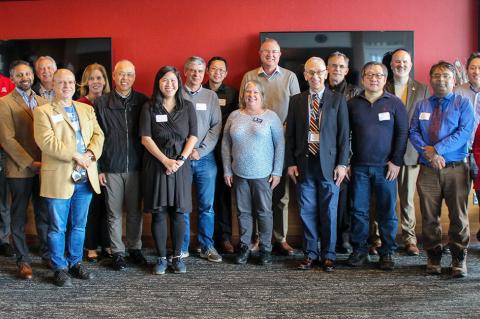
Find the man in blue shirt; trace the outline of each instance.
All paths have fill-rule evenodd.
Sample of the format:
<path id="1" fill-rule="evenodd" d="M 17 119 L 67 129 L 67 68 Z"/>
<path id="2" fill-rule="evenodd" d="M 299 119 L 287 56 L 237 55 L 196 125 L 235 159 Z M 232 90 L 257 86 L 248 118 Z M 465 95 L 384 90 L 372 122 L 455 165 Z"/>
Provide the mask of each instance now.
<path id="1" fill-rule="evenodd" d="M 431 67 L 430 74 L 430 80 L 434 95 L 428 99 L 418 102 L 411 122 L 410 135 L 410 140 L 420 155 L 419 161 L 421 165 L 419 176 L 417 182 L 422 218 L 422 231 L 424 246 L 428 257 L 426 270 L 428 274 L 441 274 L 441 263 L 442 251 L 440 218 L 442 200 L 445 199 L 449 212 L 450 223 L 449 230 L 449 245 L 452 256 L 452 277 L 463 277 L 467 276 L 466 259 L 467 248 L 469 243 L 469 223 L 467 213 L 467 205 L 469 189 L 468 177 L 469 169 L 466 160 L 468 153 L 468 143 L 473 130 L 474 120 L 473 108 L 469 100 L 453 92 L 455 69 L 453 65 L 445 61 L 441 61 Z"/>
<path id="2" fill-rule="evenodd" d="M 394 266 L 393 254 L 396 248 L 395 240 L 398 222 L 395 211 L 397 194 L 396 179 L 403 162 L 403 158 L 406 148 L 408 132 L 408 119 L 406 109 L 400 99 L 384 90 L 388 73 L 386 66 L 377 62 L 369 62 L 362 68 L 362 83 L 365 89 L 361 94 L 348 101 L 348 108 L 350 124 L 352 135 L 352 150 L 353 154 L 351 159 L 352 179 L 352 202 L 351 209 L 352 221 L 351 240 L 353 248 L 353 252 L 347 261 L 350 266 L 362 266 L 368 262 L 368 243 L 370 194 L 374 192 L 376 199 L 376 211 L 382 245 L 378 250 L 380 257 L 379 267 L 384 270 L 393 270 Z"/>

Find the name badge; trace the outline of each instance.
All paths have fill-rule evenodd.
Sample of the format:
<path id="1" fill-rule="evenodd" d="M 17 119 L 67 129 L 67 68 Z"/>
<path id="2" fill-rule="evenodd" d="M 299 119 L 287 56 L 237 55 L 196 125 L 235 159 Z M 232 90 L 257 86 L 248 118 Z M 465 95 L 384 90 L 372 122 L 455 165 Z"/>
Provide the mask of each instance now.
<path id="1" fill-rule="evenodd" d="M 383 112 L 378 114 L 379 121 L 389 121 L 390 119 L 390 113 L 388 112 Z"/>
<path id="2" fill-rule="evenodd" d="M 219 105 L 221 106 L 225 106 L 226 104 L 226 99 L 219 99 Z"/>
<path id="3" fill-rule="evenodd" d="M 320 140 L 320 138 L 319 133 L 315 133 L 309 132 L 308 138 L 308 142 L 311 143 L 319 142 Z"/>
<path id="4" fill-rule="evenodd" d="M 64 119 L 62 115 L 63 114 L 59 114 L 55 115 L 52 115 L 51 120 L 52 118 L 53 123 L 57 123 L 63 121 Z"/>
<path id="5" fill-rule="evenodd" d="M 253 122 L 258 123 L 262 123 L 263 121 L 263 119 L 256 117 L 255 116 L 252 120 Z"/>
<path id="6" fill-rule="evenodd" d="M 419 116 L 419 120 L 429 120 L 430 118 L 431 113 L 421 112 Z"/>
<path id="7" fill-rule="evenodd" d="M 165 115 L 156 115 L 156 122 L 167 122 L 168 120 L 168 119 L 167 115 L 163 114 Z"/>
<path id="8" fill-rule="evenodd" d="M 204 103 L 196 103 L 196 110 L 199 111 L 206 111 L 207 109 L 207 105 Z"/>

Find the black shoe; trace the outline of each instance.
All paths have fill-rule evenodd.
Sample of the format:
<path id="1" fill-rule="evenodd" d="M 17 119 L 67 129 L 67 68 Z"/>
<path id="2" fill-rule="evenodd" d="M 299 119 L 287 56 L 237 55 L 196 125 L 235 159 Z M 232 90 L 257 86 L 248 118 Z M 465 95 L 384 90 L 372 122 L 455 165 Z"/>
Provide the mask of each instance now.
<path id="1" fill-rule="evenodd" d="M 141 251 L 142 250 L 136 249 L 131 249 L 133 250 L 129 250 L 129 254 L 128 259 L 133 263 L 138 266 L 142 266 L 147 264 L 147 261 L 143 255 Z"/>
<path id="2" fill-rule="evenodd" d="M 272 261 L 271 252 L 262 250 L 260 253 L 260 264 L 263 265 L 268 265 L 272 264 Z"/>
<path id="3" fill-rule="evenodd" d="M 238 264 L 246 264 L 250 255 L 251 252 L 249 246 L 244 244 L 241 244 L 238 254 L 236 257 L 235 262 Z"/>
<path id="4" fill-rule="evenodd" d="M 54 274 L 54 284 L 60 287 L 72 287 L 72 283 L 71 279 L 66 270 L 62 269 L 61 270 L 57 270 Z"/>
<path id="5" fill-rule="evenodd" d="M 379 268 L 382 270 L 390 271 L 394 269 L 394 260 L 392 255 L 388 254 L 387 255 L 381 256 L 380 255 L 379 264 Z"/>
<path id="6" fill-rule="evenodd" d="M 112 267 L 113 269 L 118 271 L 125 270 L 127 267 L 127 265 L 123 256 L 124 255 L 118 254 L 114 254 L 113 257 Z"/>
<path id="7" fill-rule="evenodd" d="M 92 279 L 95 277 L 94 274 L 88 271 L 87 268 L 80 263 L 77 263 L 77 264 L 69 269 L 69 271 L 68 271 L 71 276 L 79 279 L 88 280 Z"/>
<path id="8" fill-rule="evenodd" d="M 347 265 L 354 267 L 364 266 L 364 265 L 368 264 L 370 260 L 369 257 L 368 253 L 352 252 L 347 260 Z"/>
<path id="9" fill-rule="evenodd" d="M 476 234 L 476 237 L 479 242 L 480 240 L 480 229 L 479 229 Z"/>
<path id="10" fill-rule="evenodd" d="M 1 245 L 0 246 L 0 255 L 2 255 L 6 257 L 12 257 L 14 256 L 14 252 L 12 247 L 9 243 L 5 243 Z"/>

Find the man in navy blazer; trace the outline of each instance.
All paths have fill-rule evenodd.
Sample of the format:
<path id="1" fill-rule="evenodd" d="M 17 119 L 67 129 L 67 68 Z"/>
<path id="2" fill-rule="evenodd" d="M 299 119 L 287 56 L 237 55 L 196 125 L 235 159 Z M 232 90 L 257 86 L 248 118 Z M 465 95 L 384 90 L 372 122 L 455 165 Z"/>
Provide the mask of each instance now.
<path id="1" fill-rule="evenodd" d="M 293 96 L 290 100 L 287 121 L 286 146 L 286 162 L 288 169 L 288 175 L 297 186 L 298 199 L 300 216 L 304 227 L 305 257 L 298 269 L 311 270 L 316 262 L 320 261 L 324 270 L 333 273 L 334 269 L 336 238 L 336 225 L 339 185 L 346 176 L 349 154 L 349 121 L 346 101 L 343 95 L 332 91 L 325 87 L 325 79 L 327 75 L 325 63 L 321 58 L 311 57 L 305 64 L 304 78 L 309 84 L 309 90 Z M 319 237 L 322 245 L 319 253 L 318 244 Z"/>

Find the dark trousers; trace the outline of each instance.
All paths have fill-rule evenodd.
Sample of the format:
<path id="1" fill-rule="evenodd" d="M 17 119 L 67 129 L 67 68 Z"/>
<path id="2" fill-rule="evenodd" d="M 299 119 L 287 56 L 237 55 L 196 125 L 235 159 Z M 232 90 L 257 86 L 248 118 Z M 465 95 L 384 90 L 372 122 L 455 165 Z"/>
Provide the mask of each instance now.
<path id="1" fill-rule="evenodd" d="M 0 166 L 0 245 L 9 243 L 10 231 L 10 213 L 8 205 L 8 186 L 7 181 L 3 167 Z"/>
<path id="2" fill-rule="evenodd" d="M 85 241 L 84 245 L 85 249 L 92 250 L 96 250 L 99 246 L 103 249 L 110 247 L 110 238 L 108 229 L 106 208 L 105 201 L 105 192 L 103 187 L 101 194 L 94 194 L 89 208 L 86 230 Z"/>
<path id="3" fill-rule="evenodd" d="M 29 201 L 31 197 L 34 210 L 35 219 L 37 234 L 39 242 L 40 254 L 43 260 L 50 260 L 50 252 L 48 244 L 48 236 L 49 218 L 48 211 L 45 205 L 44 199 L 40 198 L 39 191 L 40 184 L 38 176 L 29 178 L 8 178 L 8 184 L 11 194 L 12 199 L 11 208 L 11 231 L 14 250 L 17 257 L 17 263 L 26 262 L 31 262 L 25 234 L 25 226 L 27 222 L 27 210 Z"/>
<path id="4" fill-rule="evenodd" d="M 171 237 L 173 252 L 173 257 L 180 257 L 185 229 L 185 218 L 183 213 L 176 212 L 169 208 L 168 210 L 157 210 L 152 213 L 152 220 L 151 229 L 157 251 L 158 257 L 167 257 L 167 250 L 166 246 L 168 233 L 168 218 L 170 218 L 171 232 Z"/>
<path id="5" fill-rule="evenodd" d="M 218 244 L 224 241 L 231 241 L 232 235 L 232 211 L 231 188 L 226 185 L 224 179 L 223 165 L 222 164 L 221 159 L 215 152 L 215 157 L 217 164 L 217 171 L 215 194 L 214 202 L 215 220 L 215 239 Z"/>
<path id="6" fill-rule="evenodd" d="M 338 204 L 337 213 L 337 246 L 341 246 L 345 241 L 349 240 L 351 221 L 350 209 L 349 200 L 349 182 L 344 180 L 341 184 L 340 187 Z"/>

